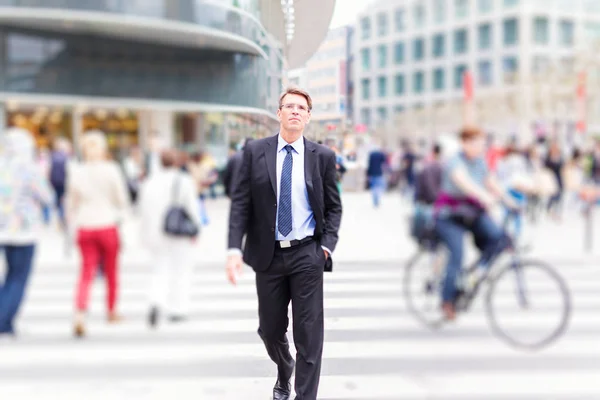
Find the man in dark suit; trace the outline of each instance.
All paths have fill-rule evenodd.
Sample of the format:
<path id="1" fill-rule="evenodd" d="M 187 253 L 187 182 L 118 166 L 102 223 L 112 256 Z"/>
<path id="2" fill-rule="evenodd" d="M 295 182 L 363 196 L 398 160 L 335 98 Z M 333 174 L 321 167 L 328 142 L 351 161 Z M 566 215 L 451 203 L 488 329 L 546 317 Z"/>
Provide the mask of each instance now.
<path id="1" fill-rule="evenodd" d="M 231 198 L 232 193 L 234 188 L 236 184 L 236 180 L 239 174 L 243 159 L 243 150 L 246 146 L 252 139 L 248 138 L 244 141 L 244 145 L 241 150 L 232 155 L 229 159 L 224 172 L 223 177 L 223 184 L 225 189 L 225 193 L 227 197 Z"/>
<path id="2" fill-rule="evenodd" d="M 336 184 L 336 158 L 333 151 L 303 138 L 303 131 L 310 118 L 312 101 L 308 93 L 296 88 L 288 88 L 280 98 L 277 114 L 280 121 L 279 135 L 250 142 L 244 150 L 242 166 L 232 197 L 229 226 L 227 273 L 229 279 L 234 285 L 244 262 L 255 270 L 259 309 L 259 333 L 270 357 L 278 365 L 278 378 L 272 394 L 274 400 L 289 399 L 291 394 L 291 377 L 296 364 L 295 391 L 297 400 L 313 400 L 317 398 L 324 338 L 323 283 L 324 266 L 337 245 L 342 208 Z M 294 340 L 297 351 L 296 362 L 290 353 L 286 334 L 288 326 L 288 307 L 291 300 L 292 306 Z M 244 234 L 246 237 L 242 260 L 242 245 Z"/>

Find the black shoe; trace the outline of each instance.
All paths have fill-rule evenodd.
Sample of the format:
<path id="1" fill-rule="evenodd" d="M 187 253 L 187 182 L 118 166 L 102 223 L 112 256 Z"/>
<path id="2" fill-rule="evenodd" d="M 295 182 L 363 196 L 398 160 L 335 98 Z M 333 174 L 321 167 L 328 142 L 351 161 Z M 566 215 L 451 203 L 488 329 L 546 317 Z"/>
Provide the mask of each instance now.
<path id="1" fill-rule="evenodd" d="M 289 379 L 287 382 L 283 382 L 279 379 L 278 379 L 273 389 L 273 400 L 289 400 L 289 399 L 291 395 L 291 383 Z"/>
<path id="2" fill-rule="evenodd" d="M 152 307 L 148 316 L 148 322 L 150 327 L 152 328 L 156 328 L 158 321 L 158 313 L 159 315 L 158 308 L 156 307 Z"/>

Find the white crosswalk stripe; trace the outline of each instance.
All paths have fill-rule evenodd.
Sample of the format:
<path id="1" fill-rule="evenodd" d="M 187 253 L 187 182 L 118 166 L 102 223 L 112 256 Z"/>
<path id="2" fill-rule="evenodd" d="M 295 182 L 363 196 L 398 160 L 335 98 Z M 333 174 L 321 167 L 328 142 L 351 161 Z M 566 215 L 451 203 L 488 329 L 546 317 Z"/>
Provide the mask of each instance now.
<path id="1" fill-rule="evenodd" d="M 146 325 L 148 268 L 137 265 L 124 265 L 121 277 L 120 308 L 126 319 L 121 325 L 109 326 L 104 321 L 104 286 L 98 279 L 93 287 L 88 338 L 80 342 L 70 337 L 77 267 L 70 265 L 40 265 L 33 275 L 19 323 L 23 333 L 16 342 L 0 342 L 0 386 L 3 398 L 86 399 L 269 399 L 276 372 L 257 334 L 257 305 L 252 271 L 246 270 L 238 287 L 228 286 L 220 264 L 198 268 L 195 273 L 191 320 L 181 324 L 162 323 L 157 330 L 151 332 Z M 340 263 L 333 274 L 325 275 L 326 337 L 319 399 L 448 399 L 600 399 L 600 348 L 598 340 L 600 333 L 600 270 L 592 266 L 559 266 L 573 293 L 574 312 L 569 331 L 558 343 L 538 354 L 516 351 L 491 335 L 481 303 L 455 323 L 438 332 L 427 331 L 407 313 L 402 292 L 402 265 L 393 263 L 367 264 Z M 550 316 L 544 306 L 553 293 L 539 284 L 539 314 L 522 324 L 521 329 L 546 321 Z M 500 304 L 508 300 L 508 293 L 501 293 Z"/>

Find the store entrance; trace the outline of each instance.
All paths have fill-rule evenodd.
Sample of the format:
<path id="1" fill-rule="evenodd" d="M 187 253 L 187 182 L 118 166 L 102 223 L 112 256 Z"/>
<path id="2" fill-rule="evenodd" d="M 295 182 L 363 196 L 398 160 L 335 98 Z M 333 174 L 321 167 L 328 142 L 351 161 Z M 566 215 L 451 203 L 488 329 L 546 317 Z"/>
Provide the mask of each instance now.
<path id="1" fill-rule="evenodd" d="M 38 149 L 43 150 L 51 150 L 55 140 L 61 137 L 67 139 L 73 146 L 76 153 L 78 152 L 74 115 L 74 107 L 63 107 L 40 105 L 10 105 L 7 110 L 7 126 L 25 128 L 34 135 Z M 80 113 L 81 117 L 80 130 L 81 134 L 90 130 L 101 130 L 106 136 L 111 158 L 120 162 L 128 155 L 130 149 L 140 146 L 140 132 L 138 117 L 135 111 L 127 109 L 111 109 L 93 108 Z"/>
<path id="2" fill-rule="evenodd" d="M 95 109 L 87 112 L 82 115 L 82 132 L 86 132 L 90 130 L 99 130 L 105 133 L 109 148 L 109 152 L 113 159 L 120 162 L 128 155 L 131 148 L 140 146 L 139 123 L 136 113 L 126 109 L 111 110 L 105 109 Z"/>

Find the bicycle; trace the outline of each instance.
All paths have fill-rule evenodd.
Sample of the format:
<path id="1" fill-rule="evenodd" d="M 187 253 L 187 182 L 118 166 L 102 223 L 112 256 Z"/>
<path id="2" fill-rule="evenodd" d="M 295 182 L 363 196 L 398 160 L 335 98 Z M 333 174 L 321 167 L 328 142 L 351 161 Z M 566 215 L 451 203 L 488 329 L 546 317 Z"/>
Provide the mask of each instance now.
<path id="1" fill-rule="evenodd" d="M 522 251 L 510 236 L 506 234 L 506 246 L 490 260 L 487 267 L 483 266 L 483 257 L 479 257 L 476 262 L 467 267 L 463 267 L 459 276 L 458 295 L 455 301 L 457 315 L 468 312 L 473 305 L 480 291 L 487 285 L 484 307 L 487 318 L 493 333 L 511 346 L 522 349 L 537 350 L 544 348 L 562 336 L 567 329 L 571 312 L 571 298 L 569 290 L 563 278 L 548 264 L 542 261 L 522 258 Z M 430 329 L 441 329 L 447 322 L 441 311 L 441 286 L 444 280 L 445 261 L 440 257 L 443 246 L 432 234 L 434 228 L 430 227 L 429 233 L 421 243 L 419 249 L 406 265 L 404 277 L 404 294 L 409 312 Z M 511 333 L 506 325 L 515 314 L 505 312 L 510 300 L 506 297 L 512 293 L 516 298 L 516 302 L 520 310 L 529 310 L 539 305 L 539 298 L 534 298 L 535 294 L 551 294 L 546 299 L 558 303 L 555 324 L 540 337 L 534 340 L 522 340 L 517 334 L 530 334 L 535 325 L 545 321 L 545 315 L 539 313 L 527 316 L 524 325 L 518 327 L 517 331 Z M 548 286 L 540 285 L 540 278 L 531 280 L 527 277 L 537 272 L 542 277 L 550 278 L 550 283 L 554 289 L 548 292 Z M 507 265 L 499 266 L 499 261 L 504 254 L 511 255 Z M 425 309 L 419 308 L 417 302 L 419 295 L 425 295 Z M 511 212 L 505 220 L 504 227 L 506 227 L 511 216 L 516 218 L 517 212 Z M 425 278 L 420 281 L 417 275 L 425 272 Z M 422 267 L 420 261 L 424 259 L 428 262 Z M 411 291 L 415 283 L 416 292 Z"/>

